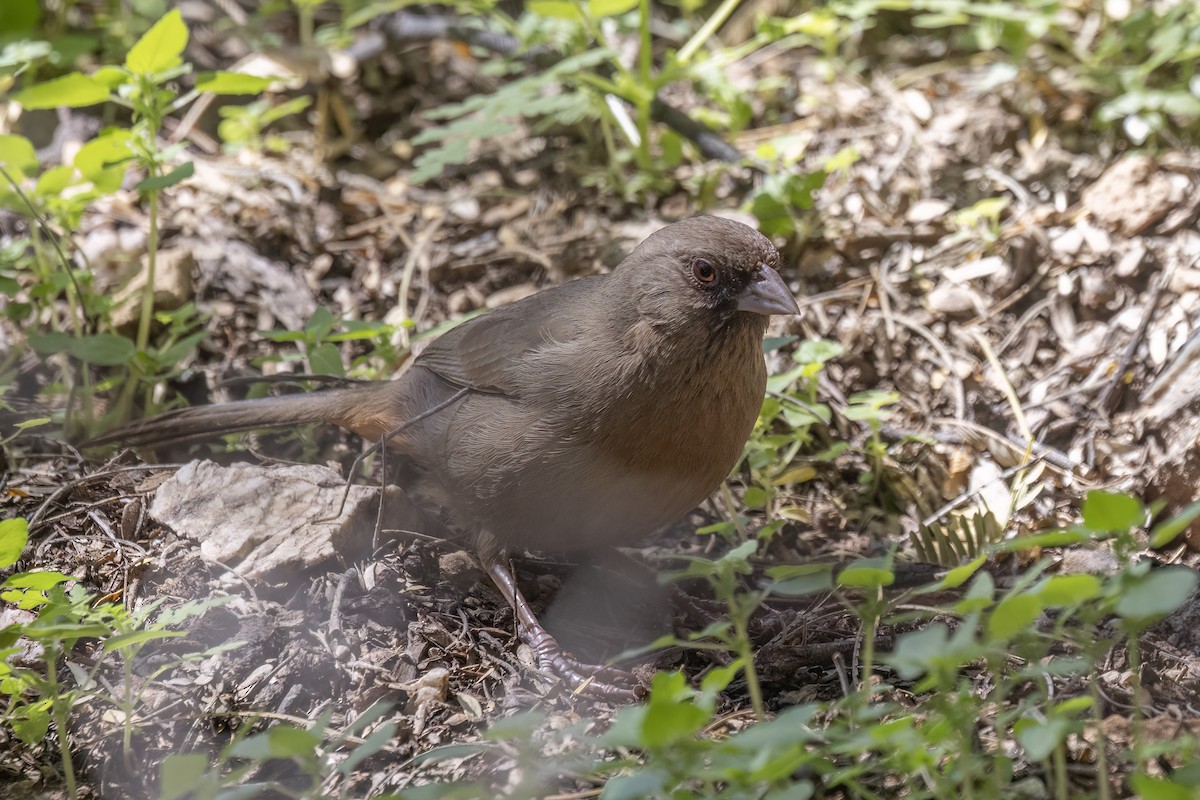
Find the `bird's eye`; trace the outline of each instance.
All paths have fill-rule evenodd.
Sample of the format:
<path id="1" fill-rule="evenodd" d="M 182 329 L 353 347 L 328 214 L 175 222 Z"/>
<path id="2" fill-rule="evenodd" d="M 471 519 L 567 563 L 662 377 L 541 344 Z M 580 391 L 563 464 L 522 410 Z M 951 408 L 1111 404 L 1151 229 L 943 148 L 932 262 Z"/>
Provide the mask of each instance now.
<path id="1" fill-rule="evenodd" d="M 692 262 L 691 269 L 692 277 L 699 283 L 703 285 L 712 285 L 716 283 L 718 276 L 716 268 L 708 261 L 702 258 L 697 258 Z"/>

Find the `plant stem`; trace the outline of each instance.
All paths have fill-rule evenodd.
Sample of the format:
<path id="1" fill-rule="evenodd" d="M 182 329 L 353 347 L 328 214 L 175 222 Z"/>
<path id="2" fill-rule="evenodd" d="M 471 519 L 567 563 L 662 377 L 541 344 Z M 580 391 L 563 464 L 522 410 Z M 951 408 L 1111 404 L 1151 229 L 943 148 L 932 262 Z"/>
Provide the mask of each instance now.
<path id="1" fill-rule="evenodd" d="M 639 30 L 640 36 L 639 59 L 639 84 L 636 102 L 640 138 L 637 149 L 639 168 L 648 173 L 653 171 L 650 152 L 651 107 L 657 91 L 653 78 L 653 55 L 650 25 L 651 17 L 651 0 L 639 0 Z"/>
<path id="2" fill-rule="evenodd" d="M 149 230 L 146 277 L 146 284 L 143 290 L 142 303 L 136 342 L 138 350 L 145 351 L 148 345 L 150 328 L 153 312 L 156 275 L 156 258 L 158 243 L 158 190 L 153 190 L 148 193 L 149 207 Z M 150 177 L 157 177 L 157 169 L 150 169 Z"/>
<path id="3" fill-rule="evenodd" d="M 612 124 L 607 113 L 600 117 L 601 132 L 608 155 L 606 166 L 614 186 L 620 194 L 624 192 L 624 186 L 617 160 L 617 148 L 612 129 Z"/>
<path id="4" fill-rule="evenodd" d="M 1106 751 L 1106 741 L 1102 727 L 1101 711 L 1103 698 L 1100 692 L 1097 680 L 1094 676 L 1090 682 L 1090 691 L 1094 700 L 1093 711 L 1093 717 L 1097 741 L 1095 745 L 1096 751 L 1096 767 L 1098 778 L 1098 800 L 1110 800 L 1111 790 L 1109 780 L 1109 774 Z"/>
<path id="5" fill-rule="evenodd" d="M 690 60 L 697 50 L 703 46 L 716 31 L 728 18 L 742 1 L 740 0 L 724 0 L 720 7 L 716 10 L 693 36 L 677 53 L 677 61 L 682 64 Z"/>
<path id="6" fill-rule="evenodd" d="M 68 735 L 69 720 L 68 713 L 72 695 L 61 691 L 62 688 L 57 678 L 57 659 L 61 653 L 56 646 L 47 652 L 47 681 L 54 691 L 52 704 L 58 735 L 60 755 L 68 797 L 74 800 L 78 797 L 76 779 L 71 758 Z"/>
<path id="7" fill-rule="evenodd" d="M 127 767 L 132 768 L 131 754 L 132 750 L 132 736 L 134 703 L 132 693 L 134 677 L 131 658 L 123 656 L 122 661 L 124 684 L 124 702 L 122 707 L 123 717 L 123 756 Z"/>
<path id="8" fill-rule="evenodd" d="M 1067 770 L 1065 752 L 1065 745 L 1061 742 L 1054 750 L 1052 755 L 1053 765 L 1053 771 L 1055 783 L 1055 792 L 1057 800 L 1068 800 L 1069 796 L 1067 782 Z"/>
<path id="9" fill-rule="evenodd" d="M 757 720 L 761 722 L 765 720 L 765 705 L 754 659 L 754 654 L 749 632 L 749 620 L 754 611 L 762 603 L 763 595 L 758 593 L 740 594 L 734 585 L 730 584 L 720 594 L 728 610 L 733 629 L 732 649 L 742 662 L 752 706 Z"/>
<path id="10" fill-rule="evenodd" d="M 880 615 L 876 606 L 873 602 L 868 608 L 869 618 L 869 623 L 865 626 L 862 652 L 861 679 L 862 687 L 866 695 L 866 701 L 870 702 L 873 691 L 871 681 L 873 674 L 875 643 Z"/>
<path id="11" fill-rule="evenodd" d="M 653 65 L 652 56 L 652 41 L 650 25 L 651 17 L 651 5 L 650 0 L 640 0 L 639 7 L 639 32 L 640 36 L 639 59 L 639 65 L 640 77 L 643 87 L 648 87 L 651 82 Z"/>
<path id="12" fill-rule="evenodd" d="M 307 47 L 312 44 L 314 25 L 314 9 L 312 5 L 308 3 L 303 3 L 298 6 L 299 36 L 301 45 Z"/>
<path id="13" fill-rule="evenodd" d="M 1130 633 L 1127 648 L 1128 665 L 1130 672 L 1130 685 L 1132 692 L 1133 709 L 1132 714 L 1132 749 L 1134 757 L 1135 770 L 1142 770 L 1140 751 L 1143 743 L 1142 734 L 1142 692 L 1140 678 L 1140 644 L 1139 640 L 1140 630 L 1135 630 Z"/>
<path id="14" fill-rule="evenodd" d="M 754 660 L 754 656 L 749 637 L 747 621 L 739 612 L 734 619 L 735 632 L 739 656 L 743 662 L 743 667 L 747 683 L 747 687 L 756 719 L 760 722 L 765 721 L 765 706 Z"/>

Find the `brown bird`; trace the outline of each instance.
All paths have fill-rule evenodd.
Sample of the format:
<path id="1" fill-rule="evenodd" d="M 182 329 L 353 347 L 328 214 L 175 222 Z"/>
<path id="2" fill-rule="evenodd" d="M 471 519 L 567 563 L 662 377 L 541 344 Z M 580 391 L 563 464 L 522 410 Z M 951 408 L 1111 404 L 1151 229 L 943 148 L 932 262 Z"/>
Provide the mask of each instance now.
<path id="1" fill-rule="evenodd" d="M 766 237 L 740 222 L 697 216 L 654 232 L 608 275 L 578 278 L 459 325 L 428 346 L 399 379 L 335 390 L 176 410 L 105 434 L 93 443 L 157 444 L 245 430 L 321 422 L 336 424 L 375 442 L 386 437 L 401 460 L 401 485 L 414 501 L 470 540 L 486 571 L 513 607 L 519 634 L 537 653 L 539 666 L 578 686 L 593 678 L 595 669 L 568 657 L 539 622 L 518 589 L 506 555 L 513 547 L 557 552 L 586 551 L 630 543 L 682 517 L 717 488 L 737 462 L 758 415 L 765 389 L 766 371 L 761 345 L 769 315 L 798 313 L 796 302 L 777 272 L 778 252 Z"/>

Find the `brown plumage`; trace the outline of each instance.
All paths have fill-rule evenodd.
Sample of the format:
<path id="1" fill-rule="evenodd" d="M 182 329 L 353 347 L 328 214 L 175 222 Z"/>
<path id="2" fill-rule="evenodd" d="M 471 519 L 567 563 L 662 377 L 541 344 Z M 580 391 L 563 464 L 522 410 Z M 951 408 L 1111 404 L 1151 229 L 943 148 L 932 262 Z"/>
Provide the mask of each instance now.
<path id="1" fill-rule="evenodd" d="M 432 343 L 398 380 L 325 392 L 183 409 L 129 425 L 96 441 L 153 444 L 252 429 L 328 421 L 375 440 L 466 389 L 445 408 L 409 426 L 388 442 L 401 459 L 404 489 L 456 531 L 470 537 L 490 573 L 516 607 L 523 636 L 532 641 L 546 665 L 575 679 L 577 671 L 536 623 L 507 572 L 503 552 L 508 548 L 577 551 L 629 543 L 685 515 L 718 486 L 736 462 L 758 414 L 767 378 L 760 345 L 770 314 L 796 313 L 796 303 L 774 269 L 779 254 L 765 237 L 745 225 L 720 218 L 698 217 L 670 225 L 647 238 L 612 273 L 569 282 L 464 323 Z"/>

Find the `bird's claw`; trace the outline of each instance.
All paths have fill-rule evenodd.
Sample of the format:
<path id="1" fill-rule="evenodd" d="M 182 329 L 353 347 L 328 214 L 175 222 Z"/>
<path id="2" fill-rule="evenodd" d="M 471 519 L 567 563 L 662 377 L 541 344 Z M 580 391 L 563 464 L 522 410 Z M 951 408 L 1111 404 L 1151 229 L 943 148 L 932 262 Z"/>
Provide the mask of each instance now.
<path id="1" fill-rule="evenodd" d="M 550 638 L 541 640 L 535 648 L 538 670 L 556 676 L 564 682 L 573 694 L 587 696 L 615 703 L 632 703 L 641 700 L 645 694 L 645 690 L 634 674 L 617 668 L 581 662 L 563 651 L 556 641 Z"/>

